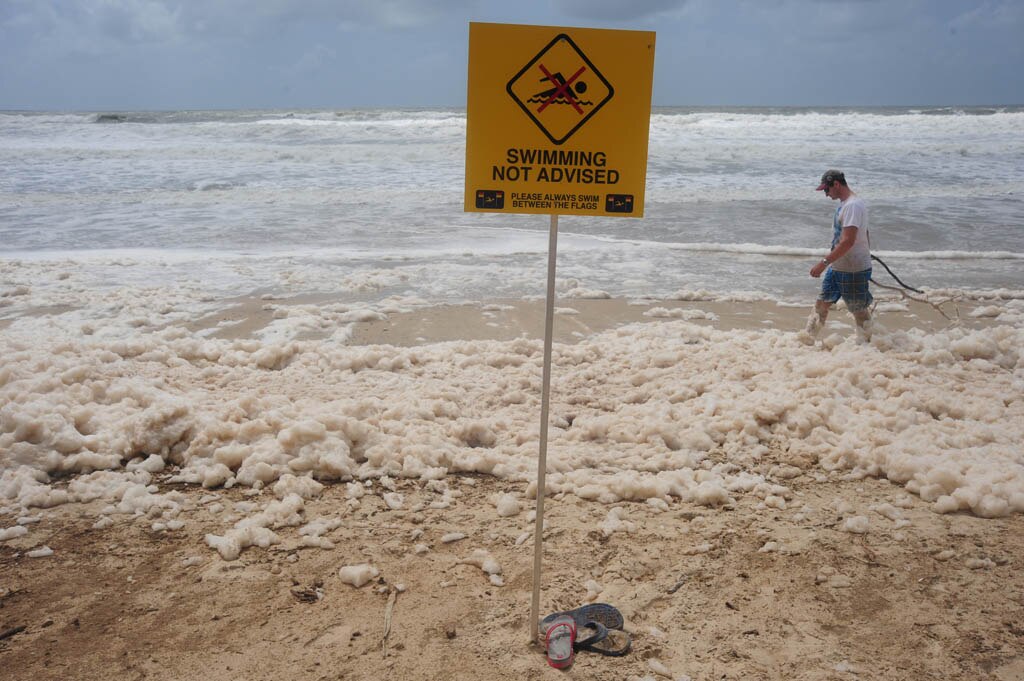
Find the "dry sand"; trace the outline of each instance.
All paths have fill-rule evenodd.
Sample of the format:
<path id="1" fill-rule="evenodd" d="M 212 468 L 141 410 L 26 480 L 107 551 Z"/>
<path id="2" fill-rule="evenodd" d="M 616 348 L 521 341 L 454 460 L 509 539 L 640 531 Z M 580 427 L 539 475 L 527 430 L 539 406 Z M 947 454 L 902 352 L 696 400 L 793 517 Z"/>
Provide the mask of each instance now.
<path id="1" fill-rule="evenodd" d="M 248 549 L 237 561 L 225 562 L 202 541 L 205 533 L 223 531 L 223 519 L 198 510 L 181 530 L 157 532 L 148 523 L 121 519 L 107 529 L 90 529 L 100 506 L 67 505 L 45 510 L 29 536 L 0 543 L 0 667 L 2 679 L 311 679 L 602 679 L 657 678 L 667 668 L 672 679 L 1024 679 L 1024 580 L 1017 565 L 1024 552 L 1024 516 L 984 519 L 964 514 L 937 515 L 925 501 L 884 480 L 812 479 L 821 472 L 776 447 L 759 465 L 761 472 L 792 471 L 783 482 L 795 495 L 785 509 L 768 509 L 760 499 L 743 495 L 732 508 L 710 508 L 676 500 L 666 508 L 638 503 L 599 504 L 568 495 L 547 501 L 541 614 L 583 604 L 591 580 L 603 589 L 593 597 L 623 610 L 634 650 L 620 659 L 581 653 L 568 673 L 548 668 L 539 649 L 528 644 L 533 543 L 516 541 L 533 528 L 527 509 L 509 518 L 495 514 L 495 493 L 522 493 L 522 484 L 476 475 L 451 475 L 448 485 L 461 494 L 448 509 L 428 508 L 437 495 L 419 480 L 395 481 L 405 506 L 391 511 L 377 494 L 367 494 L 355 508 L 346 504 L 345 485 L 332 485 L 305 506 L 309 516 L 342 516 L 342 526 L 328 533 L 334 550 L 302 548 L 295 528 L 281 531 L 284 543 L 267 549 Z M 357 327 L 353 343 L 382 342 L 411 345 L 463 338 L 539 337 L 544 303 L 509 302 L 494 307 L 456 306 L 403 313 Z M 658 303 L 659 307 L 695 307 L 716 313 L 718 328 L 800 328 L 808 310 L 762 303 Z M 645 307 L 618 301 L 559 301 L 580 314 L 559 314 L 555 331 L 562 342 L 644 318 Z M 219 501 L 203 500 L 210 490 L 162 485 L 161 490 L 179 489 L 194 505 L 269 500 L 269 489 L 254 500 L 247 489 L 215 490 Z M 889 327 L 942 325 L 947 322 L 926 306 L 913 305 L 906 311 L 881 315 Z M 380 577 L 359 589 L 341 582 L 338 568 L 363 562 L 377 567 Z M 461 562 L 483 548 L 503 567 L 504 586 L 494 586 L 480 568 Z M 259 326 L 256 301 L 239 301 L 237 335 Z M 614 508 L 621 508 L 633 529 L 606 533 L 601 526 Z M 887 504 L 901 508 L 905 527 L 870 509 Z M 850 533 L 846 521 L 854 514 L 870 518 L 867 533 Z M 43 543 L 55 555 L 30 559 L 25 549 Z M 467 538 L 443 544 L 442 535 L 463 532 Z M 849 324 L 848 314 L 837 312 L 836 323 Z M 13 525 L 13 517 L 0 517 L 0 528 Z"/>
<path id="2" fill-rule="evenodd" d="M 219 531 L 215 520 L 163 535 L 131 521 L 100 531 L 64 507 L 50 513 L 34 533 L 43 533 L 55 556 L 33 559 L 17 555 L 17 540 L 0 549 L 2 629 L 26 628 L 0 642 L 0 658 L 6 679 L 429 679 L 557 679 L 538 651 L 527 644 L 533 542 L 514 543 L 531 526 L 525 514 L 497 520 L 489 495 L 516 487 L 485 478 L 462 478 L 455 487 L 465 493 L 452 510 L 391 511 L 371 496 L 331 534 L 336 550 L 298 549 L 296 538 L 268 551 L 250 550 L 228 563 L 202 545 L 203 531 Z M 803 486 L 798 478 L 789 485 L 819 512 L 799 522 L 789 513 L 765 514 L 745 500 L 728 512 L 675 503 L 667 513 L 642 504 L 622 504 L 637 529 L 605 536 L 599 528 L 610 508 L 568 496 L 547 503 L 542 608 L 545 612 L 580 605 L 589 579 L 604 587 L 597 599 L 615 604 L 625 613 L 634 651 L 619 659 L 581 653 L 569 675 L 574 678 L 619 679 L 652 674 L 648 660 L 658 660 L 680 679 L 1024 679 L 1024 590 L 1016 561 L 1024 550 L 1021 516 L 997 520 L 935 514 L 916 498 L 904 513 L 912 523 L 896 541 L 889 532 L 847 533 L 830 506 L 838 497 L 860 509 L 908 496 L 900 488 L 878 480 Z M 494 587 L 480 569 L 458 562 L 483 547 L 503 566 L 505 587 Z M 340 582 L 339 567 L 368 562 L 380 570 L 380 578 L 359 589 Z M 341 485 L 306 507 L 328 513 L 345 506 Z M 398 484 L 410 504 L 434 496 L 415 481 Z M 390 634 L 384 637 L 389 592 L 398 583 L 407 587 L 394 601 Z M 456 530 L 469 536 L 446 545 L 439 537 Z M 424 542 L 432 550 L 418 557 L 412 547 Z M 778 542 L 778 551 L 760 552 L 768 541 Z M 182 565 L 192 555 L 202 558 L 197 566 Z M 891 523 L 872 513 L 875 526 Z"/>

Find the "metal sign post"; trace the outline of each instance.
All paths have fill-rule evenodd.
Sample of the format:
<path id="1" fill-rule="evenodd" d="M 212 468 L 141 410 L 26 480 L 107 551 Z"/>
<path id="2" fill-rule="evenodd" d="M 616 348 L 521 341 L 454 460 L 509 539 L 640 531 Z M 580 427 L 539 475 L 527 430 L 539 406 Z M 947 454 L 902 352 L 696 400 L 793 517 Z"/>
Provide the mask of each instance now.
<path id="1" fill-rule="evenodd" d="M 540 583 L 543 548 L 543 524 L 550 397 L 556 265 L 558 214 L 551 214 L 550 221 L 546 307 L 541 411 L 539 453 L 537 475 L 533 583 L 530 617 L 528 622 L 530 629 L 529 641 L 534 642 L 539 635 L 537 628 L 539 617 Z"/>

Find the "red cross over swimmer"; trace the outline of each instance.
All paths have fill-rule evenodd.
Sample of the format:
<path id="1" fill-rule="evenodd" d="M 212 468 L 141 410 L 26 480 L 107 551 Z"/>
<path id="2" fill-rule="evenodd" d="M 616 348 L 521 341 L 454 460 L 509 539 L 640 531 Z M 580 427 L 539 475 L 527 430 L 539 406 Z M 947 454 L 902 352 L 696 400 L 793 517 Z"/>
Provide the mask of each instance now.
<path id="1" fill-rule="evenodd" d="M 536 112 L 541 113 L 551 103 L 563 100 L 574 108 L 581 116 L 583 112 L 576 95 L 585 93 L 588 85 L 582 80 L 573 87 L 574 83 L 587 68 L 582 65 L 567 81 L 559 71 L 552 75 L 542 63 L 537 65 L 545 76 L 540 82 L 550 82 L 556 86 L 532 96 L 531 101 L 545 100 Z"/>

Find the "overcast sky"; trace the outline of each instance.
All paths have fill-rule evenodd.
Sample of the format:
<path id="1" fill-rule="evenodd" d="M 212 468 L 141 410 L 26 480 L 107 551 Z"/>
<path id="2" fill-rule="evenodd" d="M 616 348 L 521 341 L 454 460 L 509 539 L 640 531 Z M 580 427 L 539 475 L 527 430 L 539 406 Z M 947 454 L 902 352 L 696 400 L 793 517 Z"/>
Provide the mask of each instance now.
<path id="1" fill-rule="evenodd" d="M 81 110 L 241 108 L 304 108 L 465 106 L 469 21 L 656 30 L 654 105 L 813 105 L 1024 104 L 1024 0 L 0 0 L 0 109 Z"/>

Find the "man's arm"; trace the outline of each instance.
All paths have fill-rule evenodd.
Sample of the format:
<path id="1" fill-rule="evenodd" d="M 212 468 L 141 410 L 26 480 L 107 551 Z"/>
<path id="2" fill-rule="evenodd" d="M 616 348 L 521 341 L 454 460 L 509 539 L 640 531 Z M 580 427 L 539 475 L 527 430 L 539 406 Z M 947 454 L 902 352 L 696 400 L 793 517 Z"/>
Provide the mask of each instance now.
<path id="1" fill-rule="evenodd" d="M 815 264 L 810 271 L 810 275 L 816 278 L 820 276 L 829 265 L 847 253 L 853 246 L 856 240 L 858 227 L 854 226 L 848 226 L 843 228 L 839 241 L 834 249 L 821 261 Z"/>

